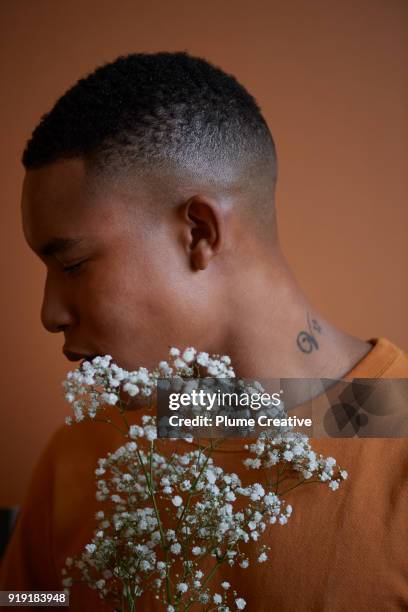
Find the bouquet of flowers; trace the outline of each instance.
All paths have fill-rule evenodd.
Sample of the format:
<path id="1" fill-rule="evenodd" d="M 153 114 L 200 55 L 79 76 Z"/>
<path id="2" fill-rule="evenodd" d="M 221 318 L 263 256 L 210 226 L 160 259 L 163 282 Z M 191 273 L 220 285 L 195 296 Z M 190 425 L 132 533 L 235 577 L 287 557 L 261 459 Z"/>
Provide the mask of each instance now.
<path id="1" fill-rule="evenodd" d="M 287 491 L 304 483 L 325 482 L 335 491 L 348 472 L 337 467 L 335 458 L 318 455 L 312 450 L 307 436 L 287 429 L 279 433 L 263 432 L 254 442 L 245 446 L 248 454 L 243 463 L 250 470 L 258 469 L 264 480 L 244 486 L 237 474 L 227 472 L 214 461 L 213 453 L 224 441 L 211 440 L 181 454 L 158 452 L 157 423 L 151 407 L 158 379 L 165 378 L 179 379 L 182 383 L 196 375 L 234 379 L 235 374 L 228 356 L 211 355 L 189 348 L 183 351 L 172 348 L 169 361 L 162 361 L 152 373 L 145 368 L 129 372 L 117 366 L 109 355 L 82 362 L 78 369 L 68 374 L 64 383 L 67 401 L 73 405 L 74 417 L 67 417 L 68 425 L 86 418 L 115 424 L 103 415 L 106 405 L 116 406 L 120 415 L 124 444 L 114 452 L 99 460 L 96 472 L 96 497 L 102 504 L 95 518 L 97 523 L 92 540 L 76 558 L 66 558 L 66 565 L 62 570 L 64 587 L 67 593 L 75 582 L 84 581 L 121 612 L 135 611 L 138 604 L 143 605 L 143 594 L 150 591 L 157 600 L 157 605 L 170 612 L 189 610 L 194 605 L 220 612 L 245 608 L 246 602 L 229 582 L 216 583 L 218 570 L 224 565 L 248 568 L 252 563 L 267 563 L 270 548 L 264 540 L 272 524 L 286 525 L 293 509 L 282 497 Z M 127 417 L 129 401 L 150 402 L 144 409 L 140 425 L 129 425 Z M 288 487 L 288 480 L 295 477 L 295 483 Z"/>

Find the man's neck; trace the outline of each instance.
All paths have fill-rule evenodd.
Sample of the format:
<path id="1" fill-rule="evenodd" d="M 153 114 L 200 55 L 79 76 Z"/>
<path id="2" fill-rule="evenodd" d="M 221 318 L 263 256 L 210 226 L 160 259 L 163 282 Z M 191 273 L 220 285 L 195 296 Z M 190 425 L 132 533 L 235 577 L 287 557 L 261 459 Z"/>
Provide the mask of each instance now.
<path id="1" fill-rule="evenodd" d="M 228 331 L 223 343 L 224 350 L 231 358 L 237 375 L 250 378 L 343 378 L 373 347 L 369 343 L 345 333 L 328 322 L 307 300 L 293 277 L 287 269 L 282 275 L 259 273 L 253 280 L 247 279 L 244 292 L 229 309 L 234 315 L 227 325 Z"/>

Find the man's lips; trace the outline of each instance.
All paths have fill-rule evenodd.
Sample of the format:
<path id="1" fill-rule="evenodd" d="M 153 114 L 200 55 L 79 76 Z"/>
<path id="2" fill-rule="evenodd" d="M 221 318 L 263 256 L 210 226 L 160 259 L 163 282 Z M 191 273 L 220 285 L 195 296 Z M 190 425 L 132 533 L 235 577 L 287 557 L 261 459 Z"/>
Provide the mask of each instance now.
<path id="1" fill-rule="evenodd" d="M 66 356 L 69 361 L 78 361 L 84 359 L 91 361 L 98 354 L 95 354 L 81 353 L 69 350 L 64 348 L 63 351 L 64 355 Z"/>

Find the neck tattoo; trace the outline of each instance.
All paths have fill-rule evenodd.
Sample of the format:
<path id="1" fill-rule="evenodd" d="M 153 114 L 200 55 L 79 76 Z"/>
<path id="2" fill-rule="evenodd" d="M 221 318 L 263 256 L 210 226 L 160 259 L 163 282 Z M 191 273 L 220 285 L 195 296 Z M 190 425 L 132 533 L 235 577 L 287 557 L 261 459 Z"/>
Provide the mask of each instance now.
<path id="1" fill-rule="evenodd" d="M 310 354 L 314 349 L 319 350 L 319 344 L 316 338 L 316 334 L 313 332 L 322 333 L 322 329 L 320 325 L 316 319 L 310 319 L 309 313 L 307 311 L 307 319 L 308 331 L 302 330 L 298 333 L 296 341 L 297 346 L 302 352 L 306 354 Z"/>

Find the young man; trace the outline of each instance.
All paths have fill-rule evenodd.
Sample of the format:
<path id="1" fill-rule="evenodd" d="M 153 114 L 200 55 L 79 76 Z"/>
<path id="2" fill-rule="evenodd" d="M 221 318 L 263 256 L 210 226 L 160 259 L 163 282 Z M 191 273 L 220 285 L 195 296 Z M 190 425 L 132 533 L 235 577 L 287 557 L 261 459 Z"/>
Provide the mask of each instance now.
<path id="1" fill-rule="evenodd" d="M 130 54 L 100 68 L 70 89 L 37 126 L 22 158 L 26 171 L 22 200 L 23 229 L 27 242 L 48 268 L 41 317 L 47 331 L 64 334 L 64 354 L 71 360 L 109 353 L 123 368 L 152 367 L 167 356 L 169 346 L 192 346 L 210 353 L 228 354 L 239 376 L 258 378 L 400 378 L 408 376 L 408 356 L 384 337 L 365 341 L 343 333 L 318 313 L 299 288 L 280 249 L 275 210 L 277 161 L 274 141 L 255 101 L 234 78 L 203 60 L 182 53 Z M 408 602 L 404 540 L 408 446 L 404 439 L 316 439 L 315 450 L 334 457 L 351 476 L 341 489 L 331 494 L 321 486 L 301 487 L 287 498 L 297 509 L 287 527 L 271 530 L 271 560 L 253 570 L 237 570 L 233 576 L 250 611 L 388 611 L 405 609 Z M 74 429 L 60 428 L 53 437 L 38 463 L 2 567 L 1 589 L 62 589 L 60 571 L 66 557 L 77 553 L 92 536 L 95 505 L 93 474 L 97 459 L 121 444 L 119 438 L 108 428 L 83 423 Z M 246 454 L 241 441 L 229 441 L 217 460 L 234 472 Z M 71 610 L 106 609 L 93 592 L 85 588 L 72 597 Z M 144 600 L 143 610 L 161 609 L 153 600 Z"/>

